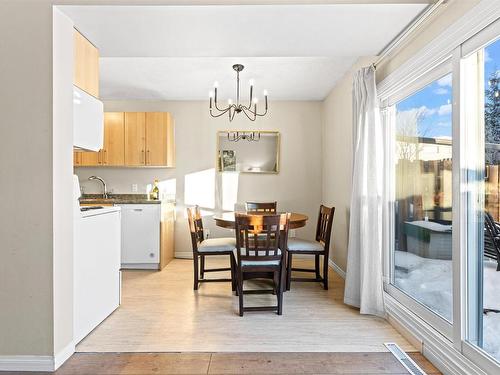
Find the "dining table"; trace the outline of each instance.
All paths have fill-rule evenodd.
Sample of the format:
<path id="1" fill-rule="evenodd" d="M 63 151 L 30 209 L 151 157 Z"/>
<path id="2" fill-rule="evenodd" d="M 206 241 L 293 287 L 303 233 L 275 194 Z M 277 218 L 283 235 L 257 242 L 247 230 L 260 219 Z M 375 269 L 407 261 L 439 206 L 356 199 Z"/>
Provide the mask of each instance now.
<path id="1" fill-rule="evenodd" d="M 235 212 L 225 212 L 223 213 L 215 214 L 213 217 L 217 226 L 228 229 L 235 229 Z M 295 229 L 300 228 L 305 226 L 308 219 L 308 216 L 304 214 L 291 212 L 290 215 L 290 229 Z M 271 215 L 280 214 L 280 212 L 276 213 L 252 212 L 252 214 L 265 215 Z"/>

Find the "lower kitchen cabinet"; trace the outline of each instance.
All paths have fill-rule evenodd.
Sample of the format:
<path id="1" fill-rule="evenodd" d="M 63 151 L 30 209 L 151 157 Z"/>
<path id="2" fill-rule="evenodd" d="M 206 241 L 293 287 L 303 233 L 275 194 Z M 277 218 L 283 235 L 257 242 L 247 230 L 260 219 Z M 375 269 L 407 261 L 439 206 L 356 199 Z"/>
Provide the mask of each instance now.
<path id="1" fill-rule="evenodd" d="M 160 236 L 161 204 L 125 204 L 120 206 L 122 211 L 122 249 L 121 258 L 122 268 L 141 269 L 158 269 L 160 261 Z"/>

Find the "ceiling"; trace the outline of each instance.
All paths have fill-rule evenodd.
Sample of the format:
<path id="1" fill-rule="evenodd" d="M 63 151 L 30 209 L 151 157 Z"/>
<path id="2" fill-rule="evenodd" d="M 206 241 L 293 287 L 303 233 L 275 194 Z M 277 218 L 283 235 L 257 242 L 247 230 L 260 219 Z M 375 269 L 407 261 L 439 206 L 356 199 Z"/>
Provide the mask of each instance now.
<path id="1" fill-rule="evenodd" d="M 221 97 L 234 99 L 235 74 L 231 67 L 235 63 L 244 63 L 245 69 L 241 74 L 243 95 L 247 94 L 247 80 L 255 78 L 257 94 L 268 88 L 270 100 L 322 100 L 340 78 L 359 57 L 376 55 L 427 6 L 417 0 L 417 3 L 385 4 L 283 5 L 185 6 L 61 6 L 62 10 L 74 21 L 76 27 L 99 48 L 101 57 L 101 98 L 108 99 L 205 100 L 214 81 L 219 81 Z"/>

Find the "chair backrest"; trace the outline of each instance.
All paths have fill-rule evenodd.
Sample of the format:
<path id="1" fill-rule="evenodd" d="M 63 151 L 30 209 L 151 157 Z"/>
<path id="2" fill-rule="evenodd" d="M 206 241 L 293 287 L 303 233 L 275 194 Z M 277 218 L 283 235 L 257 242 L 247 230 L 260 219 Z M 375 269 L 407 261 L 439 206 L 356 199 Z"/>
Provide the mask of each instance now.
<path id="1" fill-rule="evenodd" d="M 198 249 L 198 245 L 204 238 L 203 225 L 200 210 L 198 206 L 188 207 L 187 210 L 188 219 L 189 227 L 191 235 L 193 250 L 195 253 Z"/>
<path id="2" fill-rule="evenodd" d="M 281 260 L 284 253 L 279 249 L 286 249 L 289 227 L 290 217 L 289 213 L 273 215 L 251 214 L 243 214 L 235 213 L 235 220 L 236 243 L 238 264 L 241 264 L 241 260 L 254 261 L 258 261 Z"/>
<path id="3" fill-rule="evenodd" d="M 500 230 L 498 226 L 489 212 L 485 211 L 484 218 L 485 233 L 484 246 L 484 255 L 490 258 L 498 260 L 500 256 Z"/>
<path id="4" fill-rule="evenodd" d="M 325 251 L 328 251 L 330 242 L 331 233 L 333 220 L 334 217 L 335 207 L 330 208 L 322 205 L 320 207 L 317 224 L 316 235 L 316 241 L 322 242 L 325 247 Z"/>
<path id="5" fill-rule="evenodd" d="M 276 213 L 277 211 L 277 202 L 246 202 L 245 204 L 246 212 L 248 213 L 255 212 Z"/>

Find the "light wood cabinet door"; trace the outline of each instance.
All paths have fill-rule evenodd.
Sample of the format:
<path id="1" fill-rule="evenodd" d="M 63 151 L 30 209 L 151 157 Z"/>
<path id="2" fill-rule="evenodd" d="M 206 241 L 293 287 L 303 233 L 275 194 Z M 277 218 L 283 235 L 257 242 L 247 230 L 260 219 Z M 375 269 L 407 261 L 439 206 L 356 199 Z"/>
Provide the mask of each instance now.
<path id="1" fill-rule="evenodd" d="M 74 84 L 91 95 L 97 98 L 99 97 L 99 53 L 98 49 L 76 30 L 74 30 Z"/>
<path id="2" fill-rule="evenodd" d="M 73 165 L 76 166 L 81 166 L 81 152 L 79 151 L 74 151 L 73 154 Z"/>
<path id="3" fill-rule="evenodd" d="M 104 147 L 101 151 L 102 157 L 101 163 L 104 165 L 113 166 L 123 166 L 125 162 L 124 132 L 124 112 L 106 112 L 104 115 Z"/>
<path id="4" fill-rule="evenodd" d="M 143 112 L 125 112 L 125 165 L 130 166 L 142 166 L 146 165 L 146 114 Z"/>
<path id="5" fill-rule="evenodd" d="M 151 166 L 173 166 L 173 126 L 170 114 L 163 112 L 148 112 L 146 115 L 146 165 Z"/>
<path id="6" fill-rule="evenodd" d="M 101 151 L 97 152 L 92 152 L 88 151 L 82 152 L 84 151 L 80 152 L 79 151 L 80 157 L 80 166 L 99 166 L 103 163 L 101 163 L 102 158 Z"/>

